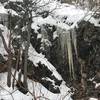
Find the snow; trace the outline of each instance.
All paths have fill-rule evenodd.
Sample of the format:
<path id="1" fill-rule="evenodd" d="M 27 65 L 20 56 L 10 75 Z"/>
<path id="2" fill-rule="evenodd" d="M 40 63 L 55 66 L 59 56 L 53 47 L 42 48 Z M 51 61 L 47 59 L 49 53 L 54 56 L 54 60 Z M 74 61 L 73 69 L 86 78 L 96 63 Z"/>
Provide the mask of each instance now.
<path id="1" fill-rule="evenodd" d="M 89 12 L 87 16 L 85 18 L 86 21 L 88 21 L 96 26 L 99 26 L 100 28 L 100 23 L 99 25 L 100 19 L 96 19 L 96 18 L 90 16 L 93 16 L 94 13 L 93 12 Z"/>
<path id="2" fill-rule="evenodd" d="M 88 99 L 91 100 L 97 100 L 99 99 L 93 98 Z"/>
<path id="3" fill-rule="evenodd" d="M 53 75 L 59 80 L 62 80 L 62 78 L 56 70 L 54 66 L 44 57 L 45 56 L 40 53 L 39 55 L 37 52 L 36 52 L 34 48 L 30 45 L 29 50 L 29 54 L 28 52 L 29 58 L 27 58 L 33 62 L 36 67 L 38 63 L 41 62 L 41 63 L 46 65 L 51 72 L 52 70 Z"/>
<path id="4" fill-rule="evenodd" d="M 64 23 L 60 22 L 57 22 L 52 16 L 48 16 L 48 17 L 44 19 L 41 17 L 34 18 L 33 21 L 35 23 L 32 23 L 32 27 L 34 30 L 34 24 L 38 26 L 39 25 L 40 26 L 44 24 L 48 24 L 57 26 L 62 28 L 63 29 L 69 30 L 71 28 L 69 26 Z M 36 27 L 35 30 L 36 32 Z"/>
<path id="5" fill-rule="evenodd" d="M 83 15 L 87 12 L 83 10 L 75 7 L 76 6 L 71 5 L 67 5 L 69 4 L 62 6 L 61 8 L 55 11 L 55 16 L 59 16 L 62 17 L 67 16 L 67 20 L 65 21 L 70 22 L 75 22 L 80 20 L 85 16 Z"/>
<path id="6" fill-rule="evenodd" d="M 15 88 L 13 91 L 12 87 L 10 88 L 7 86 L 6 82 L 7 83 L 7 72 L 6 73 L 0 73 L 0 99 L 4 99 L 4 100 L 13 100 L 14 99 L 14 100 L 24 100 L 26 98 L 26 100 L 32 100 L 32 97 L 30 96 L 25 95 L 19 91 L 17 90 L 17 88 Z M 10 95 L 12 93 L 12 96 Z M 1 86 L 3 86 L 1 87 Z M 2 88 L 2 87 L 4 87 Z M 8 92 L 8 91 L 10 91 Z M 14 70 L 13 70 L 14 71 Z"/>
<path id="7" fill-rule="evenodd" d="M 10 9 L 5 9 L 3 5 L 0 3 L 0 14 L 8 14 L 8 11 L 13 15 L 19 16 L 18 15 L 14 10 Z M 12 1 L 13 1 L 14 0 L 12 0 Z"/>
<path id="8" fill-rule="evenodd" d="M 68 89 L 65 85 L 65 83 L 62 83 L 61 87 L 60 85 L 61 93 L 59 94 L 54 94 L 49 91 L 39 83 L 31 80 L 30 79 L 26 80 L 28 81 L 28 87 L 30 92 L 33 93 L 34 93 L 35 97 L 39 99 L 36 100 L 40 100 L 41 97 L 41 100 L 47 100 L 44 98 L 48 98 L 50 100 L 72 100 L 70 97 L 70 95 L 72 94 L 68 93 L 69 87 Z M 9 100 L 14 100 L 12 99 L 17 100 L 32 100 L 32 99 L 34 100 L 31 94 L 28 92 L 26 95 L 22 93 L 15 87 L 14 91 L 11 86 L 11 88 L 7 87 L 7 83 L 6 85 L 7 79 L 7 72 L 5 73 L 0 73 L 0 99 Z M 12 70 L 12 74 L 14 71 L 15 70 Z M 18 73 L 17 71 L 17 75 L 18 77 Z M 12 92 L 12 97 L 11 95 Z"/>
<path id="9" fill-rule="evenodd" d="M 13 15 L 19 16 L 17 15 L 19 14 L 15 13 L 17 12 L 11 9 L 7 9 L 7 12 L 8 10 L 10 14 L 11 13 Z"/>
<path id="10" fill-rule="evenodd" d="M 34 30 L 37 34 L 39 32 L 37 30 L 39 29 L 38 25 L 34 23 L 34 24 L 31 25 L 31 26 Z"/>
<path id="11" fill-rule="evenodd" d="M 42 36 L 43 35 L 39 34 L 37 35 L 37 39 L 41 38 Z"/>
<path id="12" fill-rule="evenodd" d="M 8 47 L 9 37 L 9 31 L 5 25 L 4 27 L 1 23 L 0 25 L 0 28 L 3 32 L 2 33 L 5 39 L 7 45 Z M 5 51 L 4 47 L 1 37 L 0 38 L 0 54 L 5 55 L 7 54 L 6 49 Z"/>
<path id="13" fill-rule="evenodd" d="M 100 83 L 96 83 L 95 88 L 98 88 L 100 85 Z"/>
<path id="14" fill-rule="evenodd" d="M 55 39 L 59 36 L 58 35 L 56 30 L 53 34 L 53 39 Z"/>
<path id="15" fill-rule="evenodd" d="M 32 28 L 35 29 L 36 32 L 37 28 L 36 26 L 40 26 L 44 24 L 47 24 L 54 25 L 63 29 L 68 30 L 69 30 L 77 26 L 77 23 L 81 21 L 82 20 L 86 20 L 87 22 L 87 20 L 91 23 L 92 23 L 96 26 L 100 26 L 99 21 L 100 23 L 100 19 L 95 19 L 92 15 L 95 13 L 86 9 L 84 10 L 77 7 L 73 5 L 65 4 L 61 4 L 55 1 L 53 2 L 52 2 L 49 4 L 48 4 L 47 8 L 45 5 L 44 9 L 45 7 L 45 10 L 41 9 L 40 12 L 45 11 L 50 11 L 48 12 L 52 11 L 52 13 L 48 14 L 50 15 L 45 18 L 40 17 L 42 16 L 34 17 L 33 18 Z M 33 17 L 35 15 L 34 13 Z"/>
<path id="16" fill-rule="evenodd" d="M 48 24 L 57 26 L 63 29 L 69 30 L 70 28 L 74 28 L 70 26 L 65 23 L 64 21 L 64 17 L 66 17 L 66 20 L 65 21 L 68 23 L 73 23 L 73 24 L 75 27 L 74 23 L 75 24 L 82 19 L 84 19 L 82 18 L 86 15 L 84 14 L 88 12 L 81 9 L 77 8 L 76 7 L 72 5 L 70 5 L 66 4 L 68 5 L 63 4 L 65 5 L 58 4 L 58 6 L 48 17 L 44 18 L 41 17 L 41 16 L 33 18 L 32 28 L 34 29 L 34 23 L 35 25 L 39 25 L 39 26 L 43 24 Z M 50 6 L 50 9 L 49 10 L 53 8 L 53 7 L 57 5 L 57 3 L 53 3 L 53 5 L 50 4 L 49 8 Z"/>
<path id="17" fill-rule="evenodd" d="M 1 3 L 0 4 L 0 14 L 7 14 L 7 10 L 3 7 Z"/>
<path id="18" fill-rule="evenodd" d="M 15 2 L 23 2 L 23 0 L 10 0 L 8 1 Z"/>

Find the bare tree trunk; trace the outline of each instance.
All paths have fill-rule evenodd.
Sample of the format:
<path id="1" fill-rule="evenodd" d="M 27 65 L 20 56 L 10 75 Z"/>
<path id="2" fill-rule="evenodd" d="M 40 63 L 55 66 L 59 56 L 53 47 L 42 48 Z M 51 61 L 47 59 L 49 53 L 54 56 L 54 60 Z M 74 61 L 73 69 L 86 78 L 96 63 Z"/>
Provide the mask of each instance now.
<path id="1" fill-rule="evenodd" d="M 11 51 L 11 44 L 12 38 L 11 40 L 12 33 L 11 29 L 12 31 L 11 26 L 11 13 L 9 11 L 8 15 L 9 13 L 9 21 L 8 19 L 9 23 L 9 28 L 10 32 L 9 41 L 8 47 L 9 51 L 8 56 L 8 73 L 7 80 L 7 84 L 10 88 L 11 84 L 11 74 L 12 62 L 13 55 Z"/>
<path id="2" fill-rule="evenodd" d="M 0 29 L 0 35 L 2 39 L 4 47 L 8 54 L 8 63 L 7 61 L 8 68 L 7 66 L 8 70 L 7 83 L 7 84 L 10 88 L 11 84 L 11 70 L 12 60 L 12 56 L 13 56 L 11 52 L 11 39 L 8 40 L 10 40 L 9 43 L 9 47 L 7 47 L 7 45 L 3 35 L 2 36 L 2 31 Z M 10 35 L 10 37 L 11 37 L 11 36 Z"/>
<path id="3" fill-rule="evenodd" d="M 11 84 L 11 72 L 12 60 L 12 53 L 10 52 L 8 56 L 8 73 L 7 80 L 7 84 L 10 88 Z"/>
<path id="4" fill-rule="evenodd" d="M 28 33 L 27 36 L 27 42 L 25 46 L 25 51 L 24 55 L 25 53 L 24 58 L 25 56 L 24 61 L 24 87 L 27 88 L 27 65 L 28 53 L 29 48 L 30 44 L 30 40 L 31 32 L 31 24 L 29 20 L 29 22 L 27 32 Z"/>
<path id="5" fill-rule="evenodd" d="M 20 60 L 20 47 L 17 53 L 18 54 L 16 60 L 16 65 L 14 75 L 12 86 L 14 90 L 14 85 L 15 81 L 16 73 L 18 69 L 18 67 Z"/>

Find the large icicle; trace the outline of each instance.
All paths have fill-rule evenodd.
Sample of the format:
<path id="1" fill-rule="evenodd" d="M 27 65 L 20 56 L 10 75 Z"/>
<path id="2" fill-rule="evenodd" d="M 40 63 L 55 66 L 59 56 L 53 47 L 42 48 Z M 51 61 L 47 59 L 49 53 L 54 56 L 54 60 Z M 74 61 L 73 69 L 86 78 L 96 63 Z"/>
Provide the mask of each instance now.
<path id="1" fill-rule="evenodd" d="M 70 77 L 74 79 L 75 79 L 74 65 L 73 62 L 73 51 L 72 47 L 74 44 L 74 47 L 76 55 L 77 55 L 77 46 L 76 41 L 77 43 L 76 39 L 76 35 L 73 29 L 69 30 L 66 30 L 58 28 L 57 31 L 59 35 L 59 40 L 61 44 L 61 51 L 64 57 L 64 58 L 68 59 L 69 67 Z"/>

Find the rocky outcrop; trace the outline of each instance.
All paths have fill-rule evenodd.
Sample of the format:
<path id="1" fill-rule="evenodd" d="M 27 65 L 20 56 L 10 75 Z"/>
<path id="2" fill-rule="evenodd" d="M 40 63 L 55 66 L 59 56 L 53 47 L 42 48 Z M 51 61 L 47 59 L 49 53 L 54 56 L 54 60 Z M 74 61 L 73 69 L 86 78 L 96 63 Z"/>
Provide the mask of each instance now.
<path id="1" fill-rule="evenodd" d="M 86 89 L 85 92 L 82 88 L 82 84 L 81 83 L 76 85 L 76 87 L 78 87 L 76 92 L 75 93 L 73 97 L 74 100 L 79 99 L 79 100 L 83 99 L 86 100 L 90 97 L 94 97 L 99 99 L 100 97 L 100 89 L 98 83 L 100 83 L 100 27 L 94 26 L 96 25 L 89 23 L 91 22 L 82 21 L 78 24 L 78 28 L 76 29 L 77 37 L 77 46 L 78 54 L 78 58 L 81 59 L 81 60 L 80 64 L 82 64 L 81 62 L 84 62 L 84 68 L 80 70 L 79 67 L 82 67 L 80 66 L 77 68 L 78 72 L 82 71 L 84 73 L 87 75 L 85 80 L 86 85 Z M 78 95 L 77 93 L 78 91 Z"/>
<path id="2" fill-rule="evenodd" d="M 100 27 L 96 27 L 95 25 L 90 23 L 90 22 L 83 21 L 79 23 L 78 26 L 79 28 L 77 30 L 77 39 L 78 53 L 80 58 L 86 62 L 86 69 L 89 74 L 89 76 L 93 75 L 92 76 L 96 73 L 94 72 L 100 70 L 100 56 L 99 58 L 100 54 Z"/>
<path id="3" fill-rule="evenodd" d="M 45 87 L 50 91 L 54 93 L 60 93 L 59 86 L 61 85 L 62 81 L 63 80 L 58 80 L 53 74 L 47 67 L 46 65 L 41 63 L 42 62 L 39 62 L 37 68 L 29 59 L 28 61 L 28 76 L 29 78 L 41 83 L 44 87 Z"/>

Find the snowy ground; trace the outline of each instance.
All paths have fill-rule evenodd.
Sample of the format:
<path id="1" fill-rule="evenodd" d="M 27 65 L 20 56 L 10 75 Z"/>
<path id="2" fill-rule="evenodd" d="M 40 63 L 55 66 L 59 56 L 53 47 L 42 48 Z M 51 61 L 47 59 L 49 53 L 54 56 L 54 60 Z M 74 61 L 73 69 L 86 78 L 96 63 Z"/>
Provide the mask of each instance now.
<path id="1" fill-rule="evenodd" d="M 62 83 L 61 89 L 62 93 L 58 94 L 54 94 L 50 92 L 44 87 L 39 83 L 33 81 L 28 79 L 28 83 L 29 91 L 32 93 L 34 93 L 35 97 L 39 99 L 36 100 L 72 100 L 70 97 L 70 93 L 66 92 L 66 93 L 65 95 L 64 91 L 68 91 L 68 88 L 63 84 Z M 7 87 L 6 82 L 7 78 L 6 80 L 7 76 L 7 73 L 0 73 L 0 100 L 2 99 L 7 100 L 34 100 L 32 96 L 29 92 L 25 95 L 18 90 L 17 90 L 16 86 L 14 90 L 11 88 Z M 49 99 L 46 99 L 47 98 Z"/>

